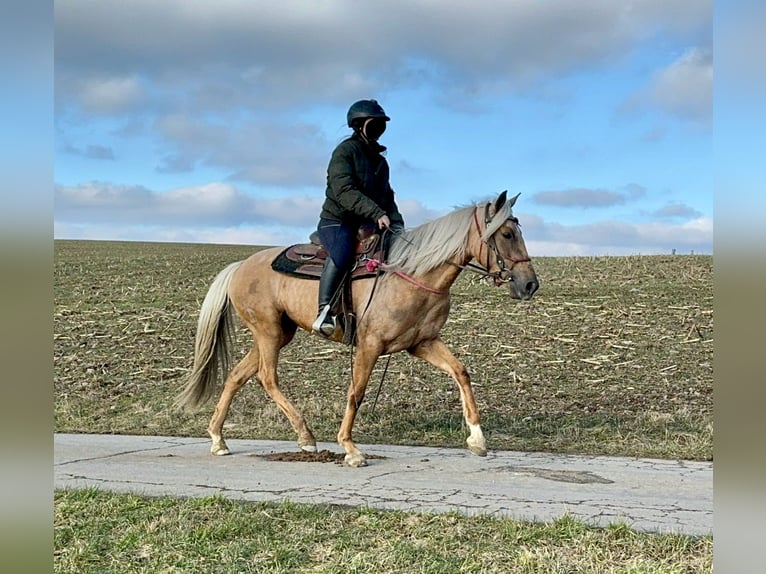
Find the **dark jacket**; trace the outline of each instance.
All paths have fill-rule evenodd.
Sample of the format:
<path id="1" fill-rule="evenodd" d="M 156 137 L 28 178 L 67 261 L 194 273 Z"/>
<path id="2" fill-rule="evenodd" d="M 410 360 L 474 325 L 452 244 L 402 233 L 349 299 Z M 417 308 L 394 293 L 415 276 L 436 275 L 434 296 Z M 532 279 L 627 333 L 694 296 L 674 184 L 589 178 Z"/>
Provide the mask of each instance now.
<path id="1" fill-rule="evenodd" d="M 388 215 L 392 226 L 403 226 L 404 222 L 396 204 L 393 191 L 389 183 L 389 167 L 386 160 L 381 154 L 386 148 L 377 143 L 367 144 L 357 133 L 338 144 L 328 164 L 326 196 L 320 216 L 323 219 L 343 221 L 356 225 L 370 221 L 375 222 L 384 215 Z"/>

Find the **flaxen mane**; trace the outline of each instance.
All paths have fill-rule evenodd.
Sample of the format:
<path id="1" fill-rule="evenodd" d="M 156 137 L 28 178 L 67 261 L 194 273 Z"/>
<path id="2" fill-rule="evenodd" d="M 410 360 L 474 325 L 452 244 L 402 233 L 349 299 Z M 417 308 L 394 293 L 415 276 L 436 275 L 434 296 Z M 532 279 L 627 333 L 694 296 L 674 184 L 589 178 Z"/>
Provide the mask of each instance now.
<path id="1" fill-rule="evenodd" d="M 442 264 L 450 258 L 463 255 L 466 247 L 466 236 L 474 222 L 475 205 L 459 208 L 445 216 L 426 223 L 405 232 L 393 242 L 388 259 L 389 267 L 411 275 L 418 275 L 426 273 Z M 512 214 L 511 207 L 506 203 L 494 217 L 483 234 L 483 240 L 489 238 Z M 484 204 L 480 204 L 478 216 L 480 227 L 484 226 Z"/>

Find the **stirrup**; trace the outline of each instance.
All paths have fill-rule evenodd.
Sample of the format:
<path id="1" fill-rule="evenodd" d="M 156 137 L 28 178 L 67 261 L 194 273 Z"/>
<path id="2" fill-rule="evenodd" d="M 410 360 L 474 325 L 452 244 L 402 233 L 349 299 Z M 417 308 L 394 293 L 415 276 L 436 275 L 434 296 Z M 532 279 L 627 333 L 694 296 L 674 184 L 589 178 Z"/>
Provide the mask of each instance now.
<path id="1" fill-rule="evenodd" d="M 312 325 L 312 332 L 328 338 L 333 336 L 335 329 L 335 317 L 331 315 L 331 305 L 326 305 L 321 308 L 315 321 Z"/>

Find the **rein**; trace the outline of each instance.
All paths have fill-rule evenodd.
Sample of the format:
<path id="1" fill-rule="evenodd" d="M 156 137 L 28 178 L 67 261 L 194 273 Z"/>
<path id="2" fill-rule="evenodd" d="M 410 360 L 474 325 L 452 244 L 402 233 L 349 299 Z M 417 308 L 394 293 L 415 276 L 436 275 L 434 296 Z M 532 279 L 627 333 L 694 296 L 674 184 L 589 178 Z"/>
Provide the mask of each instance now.
<path id="1" fill-rule="evenodd" d="M 448 293 L 448 290 L 436 289 L 425 284 L 400 270 L 393 270 L 385 263 L 375 259 L 368 259 L 366 264 L 368 271 L 374 271 L 379 270 L 386 271 L 398 276 L 408 282 L 430 293 L 443 295 Z"/>
<path id="2" fill-rule="evenodd" d="M 436 289 L 428 286 L 423 283 L 399 270 L 396 270 L 391 272 L 412 284 L 428 292 L 436 294 L 445 294 L 449 291 L 447 290 Z"/>

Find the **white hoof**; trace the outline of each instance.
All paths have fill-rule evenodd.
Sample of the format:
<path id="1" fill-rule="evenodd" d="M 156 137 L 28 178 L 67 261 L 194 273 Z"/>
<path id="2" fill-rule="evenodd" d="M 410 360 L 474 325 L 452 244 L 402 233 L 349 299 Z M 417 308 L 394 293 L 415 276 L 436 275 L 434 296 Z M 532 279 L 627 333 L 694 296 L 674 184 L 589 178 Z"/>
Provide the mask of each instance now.
<path id="1" fill-rule="evenodd" d="M 485 439 L 479 425 L 473 425 L 469 424 L 470 431 L 470 435 L 466 441 L 469 450 L 474 454 L 480 456 L 486 456 L 487 452 Z"/>
<path id="2" fill-rule="evenodd" d="M 485 456 L 487 455 L 487 451 L 485 447 L 483 446 L 471 444 L 469 441 L 468 445 L 468 449 L 474 454 L 480 456 Z"/>
<path id="3" fill-rule="evenodd" d="M 345 459 L 345 464 L 352 467 L 358 467 L 367 466 L 367 461 L 361 453 L 359 454 L 346 454 Z"/>
<path id="4" fill-rule="evenodd" d="M 316 445 L 306 444 L 308 445 L 299 445 L 302 450 L 306 452 L 317 452 L 317 448 Z"/>
<path id="5" fill-rule="evenodd" d="M 229 448 L 225 445 L 213 445 L 210 450 L 213 455 L 218 456 L 223 456 L 231 454 Z"/>

